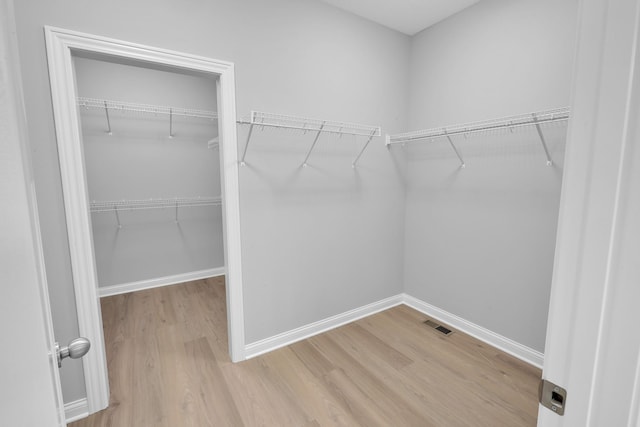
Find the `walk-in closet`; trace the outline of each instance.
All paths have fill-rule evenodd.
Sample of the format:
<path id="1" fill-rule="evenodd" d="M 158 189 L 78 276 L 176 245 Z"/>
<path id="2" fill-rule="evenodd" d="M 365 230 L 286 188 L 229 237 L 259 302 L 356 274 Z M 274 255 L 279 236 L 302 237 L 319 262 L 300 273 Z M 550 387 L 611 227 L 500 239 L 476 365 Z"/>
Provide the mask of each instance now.
<path id="1" fill-rule="evenodd" d="M 82 127 L 82 136 L 96 266 L 100 295 L 109 295 L 220 275 L 224 273 L 224 252 L 216 86 L 214 77 L 130 61 L 111 61 L 107 58 L 75 56 L 74 61 L 77 85 L 77 106 Z"/>
<path id="2" fill-rule="evenodd" d="M 590 281 L 588 287 L 572 288 L 610 268 L 587 275 L 576 266 L 614 242 L 595 232 L 589 251 L 575 242 L 597 221 L 614 231 L 616 210 L 584 215 L 580 209 L 613 205 L 629 180 L 590 180 L 591 168 L 608 172 L 628 161 L 623 152 L 591 147 L 590 131 L 602 140 L 622 137 L 594 119 L 608 113 L 611 127 L 618 100 L 586 108 L 587 101 L 625 93 L 617 64 L 617 33 L 596 42 L 577 34 L 611 26 L 590 24 L 620 11 L 634 0 L 592 0 L 610 6 L 580 22 L 580 0 L 454 0 L 354 2 L 327 0 L 215 0 L 177 4 L 168 0 L 114 1 L 75 5 L 61 0 L 14 0 L 25 101 L 54 333 L 62 344 L 84 335 L 94 343 L 85 359 L 62 362 L 61 380 L 66 419 L 78 427 L 211 425 L 534 426 L 539 418 L 538 388 L 545 370 L 560 379 L 549 403 L 551 416 L 564 409 L 562 353 L 602 325 L 582 314 L 590 311 L 606 320 L 609 307 L 568 306 L 613 297 Z M 602 62 L 575 60 L 587 45 L 603 49 Z M 590 97 L 579 95 L 606 77 L 613 83 Z M 563 307 L 576 311 L 593 328 L 580 329 Z M 602 192 L 601 206 L 580 185 Z M 566 187 L 578 192 L 567 198 Z"/>

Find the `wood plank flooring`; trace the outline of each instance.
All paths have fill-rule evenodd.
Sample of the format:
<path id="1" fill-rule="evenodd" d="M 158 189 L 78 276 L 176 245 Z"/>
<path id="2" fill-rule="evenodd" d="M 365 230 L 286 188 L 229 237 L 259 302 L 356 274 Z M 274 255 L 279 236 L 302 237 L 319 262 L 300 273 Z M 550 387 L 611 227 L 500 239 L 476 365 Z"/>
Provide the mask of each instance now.
<path id="1" fill-rule="evenodd" d="M 537 413 L 537 385 L 541 374 L 539 370 L 460 332 L 445 336 L 423 324 L 426 316 L 405 306 L 400 306 L 259 357 L 236 364 L 230 363 L 227 348 L 224 278 L 220 277 L 101 299 L 111 391 L 110 408 L 69 425 L 74 427 L 227 426 L 535 426 Z"/>

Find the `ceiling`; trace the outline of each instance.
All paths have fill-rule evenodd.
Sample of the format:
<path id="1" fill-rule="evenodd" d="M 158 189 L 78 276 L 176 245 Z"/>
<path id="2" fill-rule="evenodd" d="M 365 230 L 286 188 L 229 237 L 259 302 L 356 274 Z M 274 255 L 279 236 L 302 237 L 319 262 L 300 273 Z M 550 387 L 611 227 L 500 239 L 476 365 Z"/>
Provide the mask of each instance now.
<path id="1" fill-rule="evenodd" d="M 321 0 L 336 7 L 411 36 L 436 23 L 478 2 L 480 0 Z"/>

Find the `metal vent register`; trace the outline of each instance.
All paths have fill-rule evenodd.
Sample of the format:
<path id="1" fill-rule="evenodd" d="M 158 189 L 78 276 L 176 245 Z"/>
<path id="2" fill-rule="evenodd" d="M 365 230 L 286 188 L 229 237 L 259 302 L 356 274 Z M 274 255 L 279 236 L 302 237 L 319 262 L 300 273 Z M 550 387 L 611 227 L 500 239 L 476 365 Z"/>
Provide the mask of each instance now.
<path id="1" fill-rule="evenodd" d="M 436 330 L 446 336 L 450 335 L 454 332 L 453 331 L 444 326 L 437 323 L 432 320 L 429 319 L 423 322 L 423 323 L 428 326 Z"/>

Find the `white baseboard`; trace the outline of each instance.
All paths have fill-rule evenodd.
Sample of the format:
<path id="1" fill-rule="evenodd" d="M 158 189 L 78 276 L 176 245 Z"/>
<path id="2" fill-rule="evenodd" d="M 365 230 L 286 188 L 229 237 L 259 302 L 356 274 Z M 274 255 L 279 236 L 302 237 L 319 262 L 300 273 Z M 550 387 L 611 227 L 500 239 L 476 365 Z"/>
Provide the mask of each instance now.
<path id="1" fill-rule="evenodd" d="M 439 308 L 406 294 L 403 294 L 403 302 L 408 306 L 465 333 L 474 337 L 519 359 L 532 365 L 542 369 L 544 360 L 544 354 L 514 341 Z"/>
<path id="2" fill-rule="evenodd" d="M 246 345 L 245 350 L 246 360 L 255 357 L 335 328 L 398 305 L 404 304 L 428 316 L 438 320 L 460 331 L 476 338 L 527 363 L 542 369 L 544 358 L 544 354 L 537 351 L 439 308 L 406 294 L 401 294 L 340 314 Z"/>
<path id="3" fill-rule="evenodd" d="M 245 357 L 249 359 L 291 344 L 338 327 L 362 318 L 390 308 L 402 304 L 402 294 L 389 298 L 324 319 L 256 342 L 246 345 L 245 350 Z"/>
<path id="4" fill-rule="evenodd" d="M 89 415 L 88 403 L 87 398 L 83 398 L 72 402 L 70 402 L 64 405 L 66 424 L 85 418 Z"/>
<path id="5" fill-rule="evenodd" d="M 159 287 L 177 284 L 184 282 L 225 275 L 225 266 L 219 268 L 209 269 L 152 279 L 122 284 L 103 287 L 98 287 L 98 293 L 100 297 L 104 297 Z"/>

